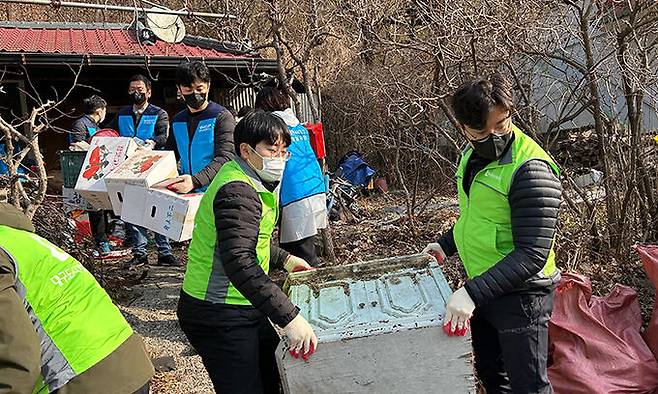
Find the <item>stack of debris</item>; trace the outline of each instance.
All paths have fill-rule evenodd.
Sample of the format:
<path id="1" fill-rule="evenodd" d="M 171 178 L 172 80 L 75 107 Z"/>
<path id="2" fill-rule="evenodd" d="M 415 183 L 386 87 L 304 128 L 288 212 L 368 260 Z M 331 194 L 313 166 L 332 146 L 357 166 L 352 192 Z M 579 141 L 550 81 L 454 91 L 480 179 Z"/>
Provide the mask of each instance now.
<path id="1" fill-rule="evenodd" d="M 91 238 L 84 237 L 76 243 L 76 235 L 78 231 L 74 223 L 67 215 L 63 205 L 62 199 L 54 196 L 48 196 L 37 210 L 32 221 L 36 229 L 37 234 L 47 239 L 80 261 L 92 274 L 95 270 L 95 265 L 92 253 L 94 249 L 94 244 Z"/>
<path id="2" fill-rule="evenodd" d="M 561 135 L 556 147 L 551 151 L 558 163 L 571 171 L 574 175 L 582 175 L 588 173 L 592 169 L 602 171 L 602 167 L 598 158 L 598 152 L 599 146 L 596 132 L 591 129 L 586 130 L 578 130 L 568 131 Z"/>

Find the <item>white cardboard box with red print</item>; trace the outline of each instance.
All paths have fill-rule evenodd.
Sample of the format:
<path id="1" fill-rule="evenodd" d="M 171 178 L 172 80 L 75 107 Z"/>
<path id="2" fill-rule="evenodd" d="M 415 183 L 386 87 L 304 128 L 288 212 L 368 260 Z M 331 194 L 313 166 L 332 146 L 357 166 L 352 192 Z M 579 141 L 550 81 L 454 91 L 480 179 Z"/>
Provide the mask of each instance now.
<path id="1" fill-rule="evenodd" d="M 71 188 L 62 187 L 62 193 L 64 210 L 68 213 L 75 210 L 82 210 L 91 211 L 96 210 L 77 192 Z"/>
<path id="2" fill-rule="evenodd" d="M 125 200 L 132 202 L 123 207 L 121 218 L 126 222 L 141 226 L 179 242 L 191 239 L 194 226 L 194 219 L 202 198 L 204 194 L 198 193 L 181 195 L 167 190 L 158 188 L 148 189 L 141 186 L 127 185 L 124 190 Z"/>
<path id="3" fill-rule="evenodd" d="M 134 201 L 125 198 L 125 186 L 132 185 L 147 188 L 157 183 L 178 176 L 175 154 L 171 151 L 138 150 L 135 154 L 130 157 L 106 176 L 105 180 L 113 211 L 116 215 L 121 215 L 125 201 L 129 201 L 131 205 Z"/>
<path id="4" fill-rule="evenodd" d="M 132 138 L 122 137 L 98 137 L 93 139 L 86 156 L 79 176 L 75 188 L 75 190 L 96 209 L 112 209 L 105 182 L 105 177 L 123 162 L 137 150 L 137 145 Z"/>

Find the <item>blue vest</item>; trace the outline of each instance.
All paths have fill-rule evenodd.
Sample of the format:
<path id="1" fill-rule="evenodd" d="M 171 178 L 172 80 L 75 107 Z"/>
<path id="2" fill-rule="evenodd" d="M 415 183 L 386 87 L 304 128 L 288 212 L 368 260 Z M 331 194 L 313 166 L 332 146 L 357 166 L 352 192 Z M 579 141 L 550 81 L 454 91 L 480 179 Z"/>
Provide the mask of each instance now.
<path id="1" fill-rule="evenodd" d="M 142 114 L 136 131 L 133 118 L 133 106 L 122 107 L 118 114 L 118 120 L 119 134 L 124 137 L 136 137 L 144 141 L 148 139 L 153 139 L 156 123 L 161 109 L 153 104 L 149 104 Z"/>
<path id="2" fill-rule="evenodd" d="M 187 108 L 174 116 L 172 124 L 172 128 L 180 158 L 180 166 L 182 174 L 195 175 L 209 164 L 214 159 L 215 143 L 215 126 L 217 117 L 225 108 L 211 101 L 208 106 L 199 117 L 197 126 L 191 141 L 190 141 L 187 124 L 190 117 Z M 201 191 L 206 190 L 204 186 Z"/>
<path id="3" fill-rule="evenodd" d="M 291 136 L 291 144 L 287 150 L 292 154 L 290 159 L 286 164 L 280 188 L 280 199 L 281 207 L 314 195 L 326 192 L 326 185 L 318 162 L 315 154 L 310 144 L 310 138 L 307 130 L 301 123 L 294 126 L 288 126 Z"/>
<path id="4" fill-rule="evenodd" d="M 80 118 L 75 122 L 79 122 L 81 123 L 85 126 L 87 137 L 86 135 L 86 140 L 89 140 L 96 133 L 98 129 L 98 125 L 91 119 L 90 119 L 88 115 L 84 115 L 84 116 Z M 72 137 L 73 138 L 71 134 L 68 135 L 68 141 L 70 145 L 73 141 Z"/>

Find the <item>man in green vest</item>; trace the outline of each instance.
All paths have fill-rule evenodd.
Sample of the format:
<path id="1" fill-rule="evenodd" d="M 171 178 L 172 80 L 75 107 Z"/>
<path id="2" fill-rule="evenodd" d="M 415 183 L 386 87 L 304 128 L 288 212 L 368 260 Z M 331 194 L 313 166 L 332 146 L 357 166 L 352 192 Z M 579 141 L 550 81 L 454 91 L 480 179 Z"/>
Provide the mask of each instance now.
<path id="1" fill-rule="evenodd" d="M 178 307 L 178 315 L 180 326 L 193 347 L 199 353 L 217 392 L 222 394 L 243 393 L 249 394 L 279 393 L 279 379 L 274 353 L 279 340 L 269 321 L 281 327 L 287 336 L 291 356 L 306 359 L 315 351 L 317 339 L 311 327 L 284 293 L 268 276 L 270 266 L 281 266 L 289 272 L 311 268 L 307 262 L 271 244 L 271 236 L 279 217 L 278 186 L 289 155 L 287 149 L 291 142 L 291 136 L 285 123 L 277 116 L 261 111 L 254 111 L 241 120 L 235 128 L 234 143 L 236 158 L 223 165 L 205 192 L 195 218 L 195 226 L 188 254 L 188 262 Z"/>
<path id="2" fill-rule="evenodd" d="M 83 394 L 90 393 L 119 394 L 133 393 L 148 394 L 150 381 L 154 371 L 141 339 L 132 329 L 110 298 L 90 273 L 75 259 L 51 243 L 35 234 L 33 225 L 23 213 L 10 204 L 0 202 L 0 393 L 28 394 L 33 393 Z"/>
<path id="3" fill-rule="evenodd" d="M 452 107 L 461 132 L 470 144 L 463 153 L 456 173 L 460 215 L 454 226 L 435 243 L 429 244 L 423 251 L 434 255 L 439 261 L 458 252 L 469 279 L 447 300 L 444 330 L 450 335 L 465 335 L 470 323 L 476 370 L 487 393 L 553 393 L 547 376 L 548 324 L 551 315 L 555 286 L 561 277 L 555 265 L 554 240 L 561 195 L 558 167 L 546 152 L 512 123 L 513 101 L 512 85 L 499 73 L 487 79 L 479 79 L 461 86 L 452 97 Z"/>

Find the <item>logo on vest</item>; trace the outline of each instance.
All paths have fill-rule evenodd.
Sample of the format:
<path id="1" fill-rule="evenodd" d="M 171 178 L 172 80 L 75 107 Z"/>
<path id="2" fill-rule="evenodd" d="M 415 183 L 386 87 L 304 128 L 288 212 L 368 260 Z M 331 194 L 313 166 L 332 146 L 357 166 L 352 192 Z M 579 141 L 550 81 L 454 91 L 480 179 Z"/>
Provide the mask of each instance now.
<path id="1" fill-rule="evenodd" d="M 209 124 L 203 124 L 199 125 L 198 130 L 198 132 L 207 132 L 212 130 L 213 128 L 213 124 L 207 123 Z"/>
<path id="2" fill-rule="evenodd" d="M 155 124 L 156 122 L 156 118 L 154 117 L 146 117 L 142 118 L 142 124 L 148 125 Z"/>
<path id="3" fill-rule="evenodd" d="M 62 286 L 67 283 L 71 280 L 79 273 L 85 270 L 81 263 L 74 266 L 64 270 L 51 277 L 50 280 L 52 283 L 58 286 Z"/>
<path id="4" fill-rule="evenodd" d="M 301 130 L 299 129 L 295 129 L 291 130 L 291 143 L 301 142 L 304 141 L 309 140 L 309 135 L 307 130 L 303 128 Z"/>
<path id="5" fill-rule="evenodd" d="M 501 175 L 493 173 L 491 170 L 487 170 L 484 174 L 485 178 L 486 177 L 492 178 L 498 181 L 501 181 L 502 179 Z"/>

